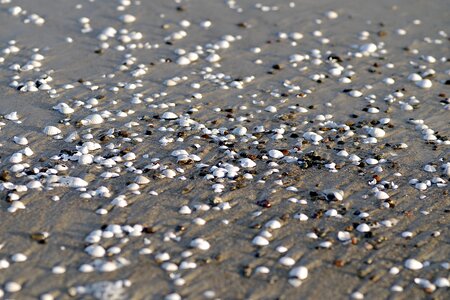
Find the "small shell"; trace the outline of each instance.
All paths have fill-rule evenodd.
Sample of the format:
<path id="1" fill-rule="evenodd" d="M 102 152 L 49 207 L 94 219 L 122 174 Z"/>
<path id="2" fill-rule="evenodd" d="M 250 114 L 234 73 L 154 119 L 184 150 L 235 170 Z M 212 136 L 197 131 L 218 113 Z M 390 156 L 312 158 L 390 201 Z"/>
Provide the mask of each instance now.
<path id="1" fill-rule="evenodd" d="M 407 269 L 414 270 L 419 270 L 423 268 L 423 264 L 419 261 L 415 259 L 407 259 L 404 264 Z"/>
<path id="2" fill-rule="evenodd" d="M 54 126 L 46 126 L 43 131 L 46 135 L 51 136 L 57 135 L 61 133 L 61 130 L 58 128 Z"/>
<path id="3" fill-rule="evenodd" d="M 308 276 L 308 269 L 304 266 L 297 266 L 299 267 L 295 267 L 289 272 L 289 276 L 292 277 L 299 278 L 297 279 L 303 280 L 307 278 Z"/>
<path id="4" fill-rule="evenodd" d="M 195 238 L 197 239 L 192 240 L 190 244 L 191 247 L 196 248 L 202 250 L 208 250 L 210 248 L 210 244 L 206 240 L 199 238 Z"/>

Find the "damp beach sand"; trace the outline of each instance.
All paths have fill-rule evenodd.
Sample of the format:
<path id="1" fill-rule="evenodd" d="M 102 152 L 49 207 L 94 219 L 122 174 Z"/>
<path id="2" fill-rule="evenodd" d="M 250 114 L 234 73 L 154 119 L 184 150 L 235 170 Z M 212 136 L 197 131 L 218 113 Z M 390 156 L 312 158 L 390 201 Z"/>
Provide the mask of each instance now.
<path id="1" fill-rule="evenodd" d="M 217 0 L 77 0 L 0 0 L 0 298 L 18 299 L 449 299 L 450 251 L 450 199 L 448 182 L 450 178 L 450 67 L 448 1 L 368 0 L 249 1 Z"/>

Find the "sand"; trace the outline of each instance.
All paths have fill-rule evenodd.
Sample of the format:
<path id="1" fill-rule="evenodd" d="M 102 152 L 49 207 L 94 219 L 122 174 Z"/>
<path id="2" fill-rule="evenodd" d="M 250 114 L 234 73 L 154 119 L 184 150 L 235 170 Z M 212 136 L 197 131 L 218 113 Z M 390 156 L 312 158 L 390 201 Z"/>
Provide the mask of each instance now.
<path id="1" fill-rule="evenodd" d="M 75 293 L 73 288 L 108 281 L 128 280 L 131 285 L 119 291 L 110 289 L 117 299 L 161 299 L 174 292 L 184 299 L 206 299 L 205 291 L 214 291 L 213 299 L 346 299 L 363 294 L 365 299 L 444 299 L 449 297 L 449 288 L 432 285 L 437 278 L 448 278 L 450 261 L 448 177 L 441 168 L 449 159 L 448 59 L 440 59 L 449 55 L 448 38 L 438 33 L 449 29 L 448 1 L 328 1 L 294 1 L 296 7 L 289 7 L 289 1 L 264 1 L 263 5 L 279 7 L 266 13 L 257 7 L 258 1 L 236 1 L 242 12 L 229 8 L 226 1 L 132 1 L 124 12 L 117 10 L 118 1 L 16 1 L 0 4 L 0 50 L 14 39 L 21 50 L 17 54 L 3 55 L 6 61 L 0 64 L 0 116 L 17 111 L 21 124 L 4 119 L 0 134 L 0 171 L 11 169 L 9 156 L 25 147 L 14 143 L 13 136 L 26 136 L 34 155 L 23 159 L 32 167 L 54 168 L 58 162 L 50 158 L 64 150 L 76 151 L 79 140 L 70 143 L 64 140 L 74 130 L 83 135 L 89 127 L 94 138 L 104 148 L 91 152 L 95 156 L 115 155 L 106 145 L 111 142 L 121 151 L 135 152 L 134 168 L 142 169 L 156 157 L 170 169 L 183 168 L 185 173 L 176 172 L 175 178 L 162 178 L 160 169 L 144 171 L 150 182 L 139 187 L 139 195 L 125 189 L 137 176 L 119 161 L 119 177 L 106 179 L 99 176 L 109 169 L 98 164 L 81 165 L 74 161 L 63 161 L 68 169 L 57 174 L 80 177 L 89 182 L 88 192 L 106 185 L 112 197 L 95 196 L 89 199 L 79 197 L 85 191 L 66 187 L 53 187 L 42 177 L 43 188 L 17 193 L 27 208 L 11 213 L 5 184 L 26 185 L 30 179 L 17 173 L 1 180 L 0 229 L 0 258 L 9 261 L 11 266 L 0 271 L 0 288 L 5 290 L 5 283 L 13 281 L 22 285 L 18 293 L 4 293 L 7 299 L 36 299 L 48 293 L 56 299 L 114 299 L 111 295 Z M 95 261 L 84 251 L 88 234 L 109 224 L 130 225 L 141 224 L 148 229 L 141 235 L 101 240 L 102 247 L 119 246 L 123 252 L 108 259 L 122 257 L 130 263 L 115 271 L 83 273 L 78 268 Z M 187 116 L 210 129 L 245 127 L 260 145 L 237 139 L 221 142 L 210 133 L 180 127 L 176 121 L 162 120 L 161 116 L 168 111 Z M 227 34 L 240 37 L 226 49 L 218 50 L 220 66 L 201 59 L 186 66 L 177 65 L 177 48 L 195 51 L 195 46 L 215 43 Z M 108 26 L 143 33 L 135 49 L 120 51 L 114 48 L 121 43 L 115 38 L 108 39 L 109 49 L 100 52 L 99 33 Z M 243 167 L 236 179 L 205 179 L 211 167 L 225 161 L 239 167 L 239 158 L 252 157 L 257 166 L 249 169 L 254 178 L 245 180 Z M 35 80 L 42 74 L 52 75 L 53 98 L 47 91 L 21 92 L 10 86 L 14 75 L 20 75 L 18 81 Z M 356 73 L 349 84 L 343 84 L 327 72 L 326 51 L 331 51 Z M 311 150 L 324 161 L 338 164 L 337 172 L 332 172 L 319 162 L 307 168 L 298 163 L 263 156 L 273 148 L 302 161 Z M 99 97 L 97 111 L 111 110 L 115 120 L 106 118 L 104 124 L 81 126 L 78 122 L 94 112 L 92 108 L 76 107 L 75 100 L 86 102 L 93 97 Z M 420 72 L 410 60 L 434 69 L 432 89 L 421 89 L 407 79 L 409 73 Z M 308 267 L 308 277 L 296 288 L 289 281 L 289 268 L 280 264 L 279 259 L 284 256 L 292 257 L 297 265 Z M 394 182 L 398 189 L 388 188 L 390 207 L 374 197 L 371 182 L 376 174 L 381 181 Z M 170 261 L 178 265 L 185 259 L 198 265 L 192 270 L 164 271 L 156 256 L 163 251 L 170 254 Z M 280 220 L 281 228 L 271 230 L 270 245 L 263 247 L 254 246 L 252 241 L 263 229 L 265 223 L 274 219 Z M 334 122 L 351 126 L 356 135 L 346 138 L 314 118 L 331 113 Z M 34 47 L 45 57 L 39 70 L 17 72 L 8 68 L 13 64 L 25 65 L 33 53 Z M 335 154 L 343 149 L 362 158 L 386 159 L 379 166 L 357 165 Z M 293 66 L 288 59 L 293 54 L 311 55 L 312 48 L 321 50 L 322 65 L 314 65 L 310 59 Z M 376 53 L 358 58 L 348 54 L 365 43 L 384 44 L 385 54 L 378 47 Z M 365 125 L 383 128 L 387 134 L 374 144 L 364 144 Z M 198 155 L 202 161 L 181 164 L 170 154 L 179 148 Z M 205 251 L 193 249 L 190 259 L 181 258 L 192 240 L 200 237 L 208 241 L 211 247 Z M 344 201 L 330 201 L 313 195 L 327 189 L 344 190 Z M 433 130 L 439 141 L 427 142 L 412 120 L 421 120 Z M 66 117 L 52 107 L 63 101 L 76 109 L 65 126 L 61 121 Z M 322 130 L 323 141 L 318 143 L 302 142 L 303 132 Z M 434 183 L 421 192 L 409 180 L 429 181 L 438 176 L 444 181 L 440 187 Z M 58 140 L 43 134 L 44 127 L 49 125 L 60 127 L 63 139 Z M 212 74 L 222 73 L 231 78 L 221 80 L 205 79 L 201 71 L 208 66 L 213 68 Z M 120 82 L 131 83 L 138 79 L 143 83 L 134 90 L 120 88 L 115 92 L 109 89 Z M 255 77 L 241 89 L 219 87 L 249 76 Z M 33 12 L 46 19 L 44 25 L 24 24 L 24 19 Z M 426 264 L 421 270 L 408 270 L 403 265 L 409 257 Z M 165 43 L 164 38 L 180 29 L 188 32 L 185 38 Z M 407 102 L 412 95 L 420 101 L 411 111 L 402 110 L 400 102 Z M 115 139 L 101 141 L 101 136 L 112 127 L 122 131 Z M 337 239 L 337 232 L 349 230 L 354 241 L 345 244 Z M 129 206 L 112 208 L 111 201 L 123 193 Z M 295 46 L 279 32 L 304 34 Z M 39 243 L 29 237 L 35 232 L 49 232 L 46 243 Z M 143 63 L 149 71 L 135 79 L 129 73 Z M 80 17 L 90 18 L 91 32 L 81 33 Z M 174 87 L 167 87 L 163 82 L 176 76 L 188 76 Z M 7 10 L 17 4 L 27 11 L 24 15 L 12 16 Z M 137 61 L 127 69 L 119 70 L 129 52 Z M 371 225 L 371 234 L 358 233 L 355 229 L 360 222 Z M 390 104 L 383 98 L 399 90 L 405 95 Z M 123 24 L 118 17 L 127 13 L 136 17 L 135 23 Z M 285 124 L 286 130 L 281 139 L 273 139 L 273 130 Z M 361 98 L 351 98 L 344 89 L 356 89 L 364 92 Z M 163 136 L 185 139 L 161 146 L 160 140 Z M 11 262 L 14 253 L 24 253 L 28 259 L 24 262 Z M 301 87 L 297 92 L 282 85 L 285 79 Z M 312 33 L 319 29 L 330 43 L 324 44 Z M 413 281 L 416 277 L 430 280 L 425 289 Z M 142 103 L 131 104 L 134 93 L 142 93 Z M 270 268 L 270 274 L 256 274 L 258 265 Z M 178 212 L 184 204 L 194 211 L 186 216 Z M 435 64 L 420 59 L 421 55 L 430 55 L 438 60 Z M 65 266 L 64 274 L 52 274 L 53 266 Z M 208 204 L 210 211 L 195 211 L 195 205 Z M 331 10 L 339 14 L 337 19 L 328 19 L 324 14 Z M 213 183 L 223 183 L 223 192 L 213 192 Z M 196 216 L 208 221 L 202 226 L 192 224 Z M 292 104 L 307 108 L 305 114 L 291 109 Z M 312 74 L 328 74 L 319 82 L 310 78 Z M 435 165 L 436 172 L 430 173 L 423 170 L 426 164 Z M 191 27 L 182 28 L 177 24 L 182 20 L 190 20 Z M 118 110 L 135 112 L 123 117 L 114 116 Z M 308 215 L 307 222 L 294 219 L 297 213 Z M 223 145 L 237 153 L 235 158 L 228 157 Z M 208 19 L 213 24 L 207 30 L 198 25 Z M 262 125 L 267 130 L 254 135 L 253 127 Z M 87 80 L 99 87 L 94 91 L 83 85 Z M 221 210 L 218 202 L 229 202 L 231 209 Z M 324 216 L 331 209 L 336 209 L 340 217 Z M 390 118 L 389 126 L 375 123 L 382 118 Z M 369 31 L 367 40 L 359 40 L 360 31 Z M 291 203 L 290 198 L 305 199 L 307 204 Z M 390 86 L 381 81 L 391 76 L 396 82 Z M 379 108 L 379 114 L 367 113 L 368 106 Z M 332 248 L 322 249 L 319 244 L 330 240 Z M 371 104 L 363 97 L 375 94 L 377 99 Z M 149 247 L 153 254 L 141 255 L 139 250 Z M 110 211 L 105 216 L 95 213 L 101 207 Z M 136 132 L 143 142 L 126 138 Z M 398 143 L 407 143 L 408 149 L 394 149 Z M 403 292 L 391 291 L 394 284 L 403 287 Z M 399 267 L 399 274 L 389 274 L 391 267 Z M 287 247 L 287 253 L 278 253 L 277 246 Z M 266 106 L 276 106 L 276 112 L 265 111 Z M 132 121 L 140 123 L 130 128 L 123 126 Z M 367 212 L 371 216 L 361 219 L 359 212 Z M 401 237 L 405 231 L 411 232 L 412 238 Z M 186 281 L 177 286 L 176 275 Z M 173 128 L 173 132 L 160 130 L 161 126 Z M 385 220 L 394 221 L 394 227 L 386 226 Z M 191 88 L 191 83 L 200 83 L 200 89 Z M 249 50 L 255 47 L 261 48 L 261 54 Z M 264 200 L 271 204 L 269 208 L 261 207 Z M 63 88 L 68 83 L 75 85 L 73 89 Z M 144 102 L 147 96 L 155 100 L 151 103 Z M 307 237 L 313 231 L 319 239 Z M 200 170 L 198 163 L 210 165 Z M 427 42 L 426 37 L 442 42 Z M 264 173 L 273 168 L 280 172 Z M 102 74 L 116 74 L 113 79 Z M 161 104 L 176 103 L 171 108 Z"/>

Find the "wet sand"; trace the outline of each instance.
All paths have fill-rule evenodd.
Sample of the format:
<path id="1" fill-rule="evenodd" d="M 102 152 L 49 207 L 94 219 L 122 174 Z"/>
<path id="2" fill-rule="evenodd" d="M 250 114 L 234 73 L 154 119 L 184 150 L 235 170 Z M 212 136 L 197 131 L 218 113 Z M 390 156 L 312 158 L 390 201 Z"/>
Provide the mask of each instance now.
<path id="1" fill-rule="evenodd" d="M 6 299 L 272 299 L 448 299 L 450 199 L 448 195 L 449 166 L 449 40 L 445 33 L 449 29 L 448 1 L 292 1 L 264 1 L 265 8 L 257 5 L 258 1 L 236 1 L 236 8 L 230 8 L 231 1 L 133 1 L 120 12 L 119 1 L 0 1 L 0 50 L 16 45 L 20 52 L 0 55 L 4 60 L 0 65 L 0 119 L 0 199 L 0 261 L 0 287 Z M 85 241 L 93 230 L 106 230 L 110 224 L 140 226 L 144 229 L 122 227 L 123 233 L 94 242 Z M 120 248 L 122 252 L 93 257 L 85 251 L 90 244 Z M 89 140 L 101 145 L 101 149 L 87 151 L 95 160 L 86 166 L 76 161 Z M 30 71 L 11 68 L 15 63 L 23 68 L 37 49 L 45 58 Z M 80 177 L 89 184 L 79 188 L 61 186 L 62 176 Z M 175 49 L 198 53 L 199 59 L 183 66 L 176 62 L 183 54 Z M 413 72 L 432 82 L 432 88 L 421 88 L 407 77 Z M 10 156 L 28 147 L 35 153 L 17 163 L 11 162 Z M 309 270 L 306 280 L 288 274 L 295 266 L 304 266 Z M 330 188 L 344 191 L 342 202 L 321 193 Z M 75 111 L 66 116 L 52 108 L 64 101 Z M 98 37 L 106 27 L 114 27 L 118 33 L 102 42 Z M 23 22 L 33 12 L 46 19 L 43 25 Z M 100 124 L 81 124 L 87 116 L 97 113 L 103 116 Z M 44 135 L 43 129 L 50 125 L 60 128 L 62 137 Z M 123 289 L 101 288 L 95 283 L 121 281 Z M 36 81 L 51 75 L 50 90 L 40 90 Z M 373 141 L 368 133 L 372 127 L 384 129 L 385 135 Z M 210 243 L 206 250 L 198 249 L 190 242 L 198 237 Z M 404 265 L 411 257 L 423 264 L 419 270 L 410 270 Z M 311 130 L 324 138 L 315 144 L 303 136 Z M 255 236 L 265 236 L 270 243 L 264 247 L 252 244 Z M 174 156 L 173 151 L 182 149 L 201 158 Z M 344 150 L 361 158 L 359 163 L 337 153 Z M 44 242 L 30 238 L 31 233 L 49 233 Z M 8 291 L 7 282 L 16 282 L 22 287 L 19 292 Z M 119 17 L 128 13 L 137 19 L 125 25 Z M 139 174 L 149 179 L 145 184 L 131 185 Z M 31 81 L 38 91 L 24 91 L 23 82 Z M 292 267 L 280 264 L 282 256 L 294 259 Z M 208 52 L 220 54 L 218 63 L 208 61 Z M 15 144 L 13 137 L 27 137 L 28 145 Z M 270 220 L 277 220 L 282 228 L 264 228 Z M 338 232 L 348 232 L 351 240 L 339 241 Z M 181 30 L 188 34 L 182 38 L 165 38 Z M 23 189 L 32 181 L 39 181 L 43 187 Z M 171 265 L 162 263 L 161 253 L 169 253 Z M 361 49 L 372 42 L 377 50 L 365 53 Z M 387 192 L 389 199 L 377 199 L 376 190 Z M 257 164 L 247 169 L 242 164 L 245 157 Z M 117 163 L 112 168 L 101 163 L 109 157 Z M 358 232 L 359 224 L 368 224 L 371 232 Z M 303 55 L 300 62 L 289 62 L 293 53 Z M 280 150 L 284 157 L 270 157 L 269 150 Z M 173 121 L 162 118 L 167 111 L 177 114 Z M 79 271 L 83 264 L 93 265 L 93 272 Z M 17 252 L 26 255 L 26 261 L 14 262 Z M 25 10 L 13 16 L 10 9 L 16 5 Z M 143 34 L 134 40 L 123 29 Z M 193 269 L 181 269 L 182 261 L 193 263 Z M 17 112 L 20 123 L 6 117 L 12 112 Z M 213 166 L 225 168 L 223 177 L 214 172 Z M 54 266 L 64 266 L 64 274 L 54 274 Z M 363 92 L 361 97 L 350 97 L 351 89 Z M 65 140 L 75 130 L 79 136 L 75 141 Z M 239 168 L 234 177 L 226 163 Z M 145 70 L 140 77 L 132 77 L 135 69 Z M 116 270 L 101 269 L 110 261 Z M 329 11 L 337 12 L 337 19 L 326 17 Z M 263 265 L 271 271 L 267 274 L 258 273 Z M 109 195 L 100 195 L 102 185 L 108 189 Z M 105 178 L 105 172 L 117 173 L 117 177 Z M 309 218 L 304 221 L 297 219 L 300 212 Z M 189 20 L 190 26 L 179 25 L 181 20 Z M 184 204 L 189 207 L 185 214 L 179 212 Z M 367 163 L 366 159 L 377 159 L 377 164 Z M 200 25 L 210 19 L 211 27 Z M 117 199 L 122 194 L 127 206 Z M 382 81 L 392 77 L 393 85 Z M 104 41 L 110 48 L 100 50 Z M 330 70 L 337 67 L 336 76 Z"/>

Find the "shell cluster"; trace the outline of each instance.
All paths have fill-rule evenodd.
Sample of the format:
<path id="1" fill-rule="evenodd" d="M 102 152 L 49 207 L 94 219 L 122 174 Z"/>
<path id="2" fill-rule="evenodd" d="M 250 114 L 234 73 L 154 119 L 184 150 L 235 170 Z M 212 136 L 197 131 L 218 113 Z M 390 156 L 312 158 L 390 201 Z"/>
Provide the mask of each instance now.
<path id="1" fill-rule="evenodd" d="M 449 293 L 449 161 L 450 79 L 448 17 L 439 5 L 407 1 L 366 1 L 357 5 L 350 1 L 271 1 L 216 1 L 154 0 L 26 1 L 0 0 L 0 161 L 0 238 L 0 297 L 22 299 L 30 297 L 43 300 L 78 298 L 111 299 L 276 299 L 391 298 L 443 298 Z"/>

